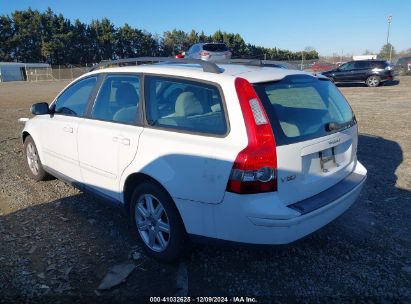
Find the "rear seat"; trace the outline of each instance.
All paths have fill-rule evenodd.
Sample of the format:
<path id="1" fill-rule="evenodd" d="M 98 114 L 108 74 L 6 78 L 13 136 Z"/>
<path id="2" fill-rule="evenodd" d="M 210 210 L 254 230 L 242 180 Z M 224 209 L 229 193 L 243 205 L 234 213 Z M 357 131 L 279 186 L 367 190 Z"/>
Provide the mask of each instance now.
<path id="1" fill-rule="evenodd" d="M 206 127 L 208 131 L 220 130 L 224 122 L 221 111 L 221 107 L 210 108 L 211 112 L 205 113 L 203 105 L 193 92 L 183 92 L 177 98 L 175 106 L 175 113 L 163 118 L 159 119 L 158 123 L 180 127 L 186 129 L 199 129 L 199 127 Z"/>

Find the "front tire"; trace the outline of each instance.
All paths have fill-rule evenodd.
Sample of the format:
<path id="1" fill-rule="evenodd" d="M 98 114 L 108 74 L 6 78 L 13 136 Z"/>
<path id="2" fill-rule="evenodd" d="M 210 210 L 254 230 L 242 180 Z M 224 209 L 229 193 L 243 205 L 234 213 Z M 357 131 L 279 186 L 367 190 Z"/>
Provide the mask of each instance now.
<path id="1" fill-rule="evenodd" d="M 166 191 L 160 186 L 153 182 L 144 182 L 136 187 L 131 198 L 130 211 L 133 232 L 147 253 L 151 256 L 161 261 L 170 262 L 175 260 L 182 254 L 186 240 L 186 232 L 178 211 L 172 199 Z"/>
<path id="2" fill-rule="evenodd" d="M 28 175 L 34 180 L 39 181 L 47 180 L 50 176 L 44 169 L 39 156 L 37 148 L 32 137 L 30 135 L 25 138 L 24 144 L 24 154 L 26 159 L 27 171 Z"/>
<path id="3" fill-rule="evenodd" d="M 381 83 L 381 78 L 379 76 L 375 75 L 372 75 L 368 77 L 366 81 L 366 85 L 369 87 L 378 87 Z"/>

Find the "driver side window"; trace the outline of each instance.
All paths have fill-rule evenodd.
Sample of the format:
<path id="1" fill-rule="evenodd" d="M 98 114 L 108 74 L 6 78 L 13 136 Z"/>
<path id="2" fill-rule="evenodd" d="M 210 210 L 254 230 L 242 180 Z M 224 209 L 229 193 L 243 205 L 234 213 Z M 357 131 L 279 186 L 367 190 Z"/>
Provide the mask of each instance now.
<path id="1" fill-rule="evenodd" d="M 68 88 L 60 95 L 55 103 L 54 111 L 56 114 L 60 114 L 80 117 L 84 115 L 91 94 L 95 86 L 97 81 L 97 77 L 90 77 L 79 81 Z"/>
<path id="2" fill-rule="evenodd" d="M 340 70 L 345 71 L 351 70 L 354 69 L 354 62 L 349 62 L 340 66 Z"/>

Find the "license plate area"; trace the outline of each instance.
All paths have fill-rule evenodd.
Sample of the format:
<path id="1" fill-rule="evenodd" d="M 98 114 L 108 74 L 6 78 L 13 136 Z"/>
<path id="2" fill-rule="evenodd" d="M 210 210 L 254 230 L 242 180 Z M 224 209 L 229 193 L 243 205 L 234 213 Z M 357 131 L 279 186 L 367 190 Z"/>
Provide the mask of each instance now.
<path id="1" fill-rule="evenodd" d="M 321 171 L 325 173 L 329 172 L 333 169 L 339 166 L 336 160 L 335 151 L 335 147 L 332 147 L 319 152 L 319 156 Z"/>

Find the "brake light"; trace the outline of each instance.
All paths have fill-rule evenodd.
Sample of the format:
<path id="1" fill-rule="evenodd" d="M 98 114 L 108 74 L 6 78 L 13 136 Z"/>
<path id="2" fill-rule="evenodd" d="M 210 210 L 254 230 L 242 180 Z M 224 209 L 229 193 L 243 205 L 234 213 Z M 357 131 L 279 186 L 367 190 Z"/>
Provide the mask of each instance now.
<path id="1" fill-rule="evenodd" d="M 200 56 L 208 56 L 211 54 L 207 51 L 202 51 L 198 54 L 200 54 Z"/>
<path id="2" fill-rule="evenodd" d="M 276 148 L 274 135 L 266 113 L 255 91 L 249 82 L 242 78 L 236 78 L 235 82 L 235 86 L 243 115 L 248 137 L 248 145 L 238 155 L 234 163 L 227 186 L 227 191 L 242 194 L 249 194 L 267 192 L 272 192 L 277 190 L 277 169 Z"/>

